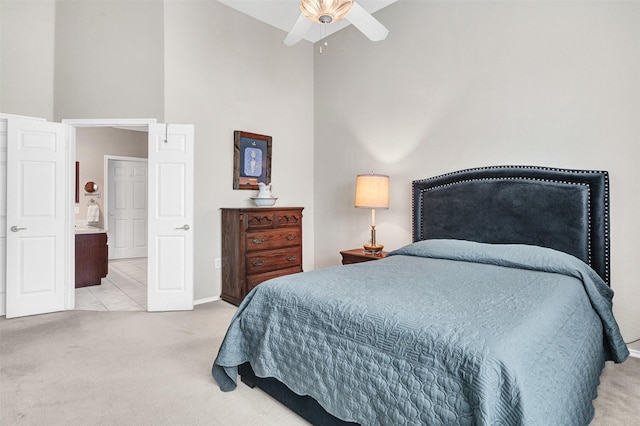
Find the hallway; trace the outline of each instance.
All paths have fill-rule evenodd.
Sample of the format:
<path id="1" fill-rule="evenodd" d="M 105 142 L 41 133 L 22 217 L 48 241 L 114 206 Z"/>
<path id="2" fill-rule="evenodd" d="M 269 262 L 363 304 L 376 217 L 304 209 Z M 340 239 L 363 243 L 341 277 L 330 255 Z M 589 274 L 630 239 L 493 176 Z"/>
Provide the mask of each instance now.
<path id="1" fill-rule="evenodd" d="M 107 277 L 102 279 L 101 285 L 75 289 L 76 300 L 76 310 L 111 311 L 146 311 L 147 307 L 147 258 L 134 258 L 130 259 L 109 260 L 109 271 Z"/>

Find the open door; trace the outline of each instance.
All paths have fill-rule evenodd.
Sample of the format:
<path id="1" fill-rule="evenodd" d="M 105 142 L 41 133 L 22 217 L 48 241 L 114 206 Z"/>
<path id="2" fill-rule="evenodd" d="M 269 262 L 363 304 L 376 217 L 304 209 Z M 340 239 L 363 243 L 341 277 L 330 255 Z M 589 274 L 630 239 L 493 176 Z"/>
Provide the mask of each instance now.
<path id="1" fill-rule="evenodd" d="M 194 150 L 194 125 L 162 124 L 149 124 L 148 174 L 148 207 L 149 211 L 148 238 L 148 311 L 193 310 L 193 225 L 194 181 L 193 172 Z"/>
<path id="2" fill-rule="evenodd" d="M 65 128 L 64 124 L 35 120 L 9 118 L 7 128 L 7 159 L 6 273 L 7 297 L 6 317 L 9 318 L 64 310 L 66 285 L 65 275 L 68 228 L 68 208 L 71 195 L 67 186 Z"/>

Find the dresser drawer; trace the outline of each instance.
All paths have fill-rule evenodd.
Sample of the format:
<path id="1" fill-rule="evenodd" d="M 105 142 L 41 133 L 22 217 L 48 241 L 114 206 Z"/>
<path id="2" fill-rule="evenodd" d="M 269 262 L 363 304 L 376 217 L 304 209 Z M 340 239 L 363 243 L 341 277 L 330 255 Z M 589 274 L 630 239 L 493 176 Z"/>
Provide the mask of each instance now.
<path id="1" fill-rule="evenodd" d="M 279 269 L 283 269 L 295 266 L 300 266 L 302 263 L 302 250 L 300 246 L 295 247 L 265 251 L 253 252 L 247 254 L 246 262 L 247 274 L 255 274 L 272 271 Z"/>
<path id="2" fill-rule="evenodd" d="M 259 211 L 257 212 L 249 212 L 245 213 L 246 229 L 250 231 L 252 230 L 269 229 L 274 228 L 276 223 L 276 212 L 272 211 Z"/>
<path id="3" fill-rule="evenodd" d="M 300 227 L 302 220 L 302 213 L 299 211 L 293 210 L 291 211 L 281 211 L 277 213 L 277 227 Z"/>
<path id="4" fill-rule="evenodd" d="M 266 231 L 248 232 L 246 235 L 246 250 L 249 252 L 257 250 L 265 250 L 277 248 L 289 247 L 301 245 L 301 230 L 298 226 L 297 228 L 279 229 Z"/>
<path id="5" fill-rule="evenodd" d="M 282 269 L 265 273 L 252 275 L 247 276 L 247 293 L 259 284 L 270 279 L 278 277 L 295 273 L 302 272 L 302 268 L 299 266 L 297 266 L 292 268 Z"/>

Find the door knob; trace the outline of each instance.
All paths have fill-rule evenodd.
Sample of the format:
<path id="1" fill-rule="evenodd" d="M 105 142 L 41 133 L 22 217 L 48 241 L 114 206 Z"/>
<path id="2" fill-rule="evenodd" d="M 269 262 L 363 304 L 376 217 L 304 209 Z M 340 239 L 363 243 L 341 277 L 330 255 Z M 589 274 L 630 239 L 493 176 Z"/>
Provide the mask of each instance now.
<path id="1" fill-rule="evenodd" d="M 189 230 L 190 228 L 188 224 L 186 224 L 181 227 L 174 228 L 177 230 Z"/>
<path id="2" fill-rule="evenodd" d="M 25 230 L 28 228 L 24 227 L 19 227 L 14 225 L 9 229 L 13 232 L 17 232 L 21 230 Z"/>

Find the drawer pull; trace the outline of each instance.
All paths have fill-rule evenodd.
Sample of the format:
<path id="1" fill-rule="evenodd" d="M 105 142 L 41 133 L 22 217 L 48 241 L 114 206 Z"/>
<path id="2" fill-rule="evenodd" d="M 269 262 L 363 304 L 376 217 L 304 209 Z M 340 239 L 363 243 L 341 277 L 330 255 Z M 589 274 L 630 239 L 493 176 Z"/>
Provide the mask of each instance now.
<path id="1" fill-rule="evenodd" d="M 252 238 L 252 243 L 255 244 L 262 244 L 265 240 L 265 238 L 254 238 L 253 240 Z"/>
<path id="2" fill-rule="evenodd" d="M 290 235 L 292 234 L 288 235 L 285 238 L 289 241 L 295 240 L 297 237 L 294 235 Z"/>
<path id="3" fill-rule="evenodd" d="M 264 263 L 265 262 L 261 260 L 257 260 L 252 262 L 252 265 L 258 267 L 258 266 L 262 266 Z"/>
<path id="4" fill-rule="evenodd" d="M 297 256 L 287 256 L 286 259 L 288 261 L 295 261 L 297 258 Z"/>

